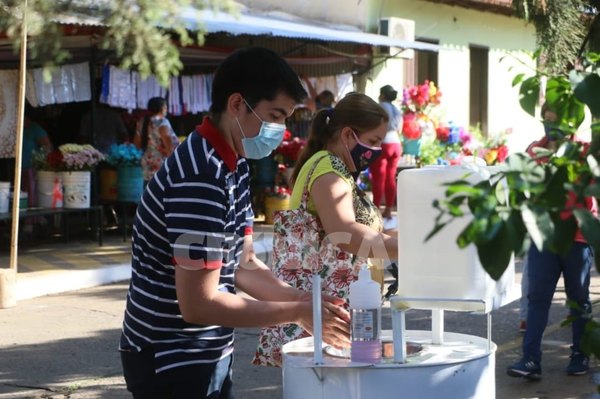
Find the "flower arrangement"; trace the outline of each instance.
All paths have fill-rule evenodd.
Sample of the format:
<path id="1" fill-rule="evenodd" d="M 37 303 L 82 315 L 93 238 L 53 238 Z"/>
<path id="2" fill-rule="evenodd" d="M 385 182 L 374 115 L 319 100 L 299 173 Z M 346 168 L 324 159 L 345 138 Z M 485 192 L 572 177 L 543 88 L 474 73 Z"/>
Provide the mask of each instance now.
<path id="1" fill-rule="evenodd" d="M 291 197 L 291 192 L 290 188 L 284 185 L 275 185 L 274 187 L 270 188 L 267 189 L 266 194 L 269 197 L 274 197 L 282 199 Z"/>
<path id="2" fill-rule="evenodd" d="M 441 96 L 441 91 L 439 91 L 434 82 L 426 80 L 423 84 L 409 87 L 403 90 L 402 109 L 403 113 L 424 114 L 428 114 L 431 110 L 432 107 L 440 104 Z"/>
<path id="3" fill-rule="evenodd" d="M 33 151 L 32 156 L 32 164 L 35 169 L 40 171 L 59 172 L 64 170 L 64 164 L 63 155 L 61 151 L 57 150 L 49 151 L 44 148 L 42 148 L 36 151 Z"/>
<path id="4" fill-rule="evenodd" d="M 134 144 L 128 143 L 118 145 L 114 144 L 110 147 L 109 152 L 105 156 L 105 161 L 110 165 L 115 167 L 122 166 L 136 166 L 140 165 L 141 159 L 143 155 L 143 151 L 137 148 Z"/>
<path id="5" fill-rule="evenodd" d="M 88 144 L 84 145 L 74 144 L 68 143 L 70 144 L 64 144 L 59 147 L 59 150 L 62 154 L 62 158 L 65 171 L 91 171 L 98 163 L 104 159 L 104 155 L 92 146 Z"/>
<path id="6" fill-rule="evenodd" d="M 286 129 L 282 143 L 275 149 L 274 154 L 274 159 L 278 164 L 282 164 L 288 167 L 293 167 L 298 159 L 300 153 L 306 144 L 306 140 L 296 137 L 292 137 L 292 133 Z"/>
<path id="7" fill-rule="evenodd" d="M 507 135 L 512 134 L 512 130 L 513 129 L 509 128 L 497 134 L 488 137 L 478 155 L 484 159 L 488 165 L 495 165 L 503 162 L 508 156 Z"/>
<path id="8" fill-rule="evenodd" d="M 474 146 L 477 146 L 477 140 L 475 140 L 472 133 L 460 126 L 456 125 L 452 123 L 438 125 L 435 131 L 435 136 L 430 140 L 423 144 L 421 158 L 423 164 L 451 165 L 460 163 L 464 156 L 473 155 L 474 151 Z"/>
<path id="9" fill-rule="evenodd" d="M 506 135 L 511 131 L 509 129 L 499 134 L 489 136 L 486 140 L 478 127 L 467 129 L 451 122 L 447 124 L 442 123 L 437 126 L 435 137 L 423 144 L 421 157 L 423 164 L 452 165 L 461 163 L 464 157 L 469 156 L 476 156 L 485 160 L 488 165 L 492 165 L 503 162 L 508 155 L 508 148 L 506 144 Z"/>
<path id="10" fill-rule="evenodd" d="M 403 120 L 402 133 L 405 139 L 410 140 L 417 140 L 421 138 L 424 128 L 433 118 L 432 112 L 440 103 L 442 92 L 437 88 L 433 82 L 426 80 L 423 84 L 408 87 L 403 90 L 403 96 L 401 108 L 403 115 Z"/>

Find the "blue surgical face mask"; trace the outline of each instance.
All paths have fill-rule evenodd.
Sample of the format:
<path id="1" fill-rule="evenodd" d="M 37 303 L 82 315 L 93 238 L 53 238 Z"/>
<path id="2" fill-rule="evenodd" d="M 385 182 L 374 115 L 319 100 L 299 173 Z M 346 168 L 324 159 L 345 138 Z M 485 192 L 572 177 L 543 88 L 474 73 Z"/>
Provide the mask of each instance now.
<path id="1" fill-rule="evenodd" d="M 242 143 L 246 159 L 261 159 L 269 155 L 276 148 L 281 144 L 286 128 L 284 124 L 268 122 L 263 121 L 249 105 L 244 98 L 244 101 L 248 107 L 261 122 L 261 126 L 259 132 L 255 137 L 247 138 L 237 117 L 236 120 L 243 136 Z"/>
<path id="2" fill-rule="evenodd" d="M 549 123 L 548 122 L 544 122 L 544 126 L 545 134 L 549 141 L 552 141 L 564 139 L 566 135 L 561 129 L 554 127 Z"/>

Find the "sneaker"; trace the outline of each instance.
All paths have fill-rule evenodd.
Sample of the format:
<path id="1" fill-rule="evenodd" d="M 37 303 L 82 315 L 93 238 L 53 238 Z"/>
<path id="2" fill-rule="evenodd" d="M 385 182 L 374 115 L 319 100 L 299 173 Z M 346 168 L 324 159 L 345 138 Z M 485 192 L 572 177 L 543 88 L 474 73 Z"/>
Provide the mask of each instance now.
<path id="1" fill-rule="evenodd" d="M 580 352 L 573 352 L 570 357 L 570 361 L 566 369 L 567 375 L 574 376 L 587 374 L 589 367 L 589 357 L 584 354 Z"/>
<path id="2" fill-rule="evenodd" d="M 521 333 L 525 333 L 527 329 L 527 324 L 526 320 L 521 320 L 519 326 L 519 332 Z"/>
<path id="3" fill-rule="evenodd" d="M 512 365 L 507 368 L 507 374 L 512 377 L 523 377 L 529 380 L 537 380 L 541 379 L 542 372 L 540 363 L 534 360 L 528 360 L 524 358 L 518 362 Z"/>

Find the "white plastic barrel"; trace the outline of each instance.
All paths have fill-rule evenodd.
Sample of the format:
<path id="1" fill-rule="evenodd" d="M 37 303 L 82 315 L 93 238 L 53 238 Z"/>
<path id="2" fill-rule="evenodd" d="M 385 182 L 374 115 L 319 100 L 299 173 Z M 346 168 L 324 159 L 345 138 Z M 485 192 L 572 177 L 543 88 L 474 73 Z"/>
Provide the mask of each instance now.
<path id="1" fill-rule="evenodd" d="M 460 249 L 456 242 L 458 236 L 471 219 L 469 216 L 453 221 L 426 243 L 425 238 L 433 229 L 438 211 L 431 206 L 435 199 L 443 200 L 446 187 L 442 184 L 465 178 L 473 184 L 489 177 L 489 170 L 485 168 L 473 168 L 462 166 L 445 166 L 404 170 L 398 174 L 398 230 L 399 252 L 398 264 L 399 276 L 398 296 L 405 298 L 450 299 L 484 299 L 488 305 L 486 312 L 496 308 L 514 300 L 514 263 L 512 259 L 500 281 L 496 282 L 486 273 L 478 259 L 476 247 L 472 245 L 464 249 Z M 444 308 L 449 310 L 466 310 L 461 308 L 455 309 L 451 306 Z"/>
<path id="2" fill-rule="evenodd" d="M 313 362 L 313 337 L 299 339 L 283 346 L 283 379 L 284 399 L 328 399 L 333 398 L 356 399 L 387 398 L 417 398 L 421 399 L 456 398 L 495 399 L 495 357 L 496 345 L 480 337 L 448 332 L 444 334 L 444 345 L 431 345 L 431 332 L 407 330 L 407 340 L 423 345 L 423 350 L 414 356 L 409 356 L 407 363 L 397 364 L 390 361 L 374 365 L 353 363 L 348 359 L 325 356 L 323 365 L 315 366 Z"/>

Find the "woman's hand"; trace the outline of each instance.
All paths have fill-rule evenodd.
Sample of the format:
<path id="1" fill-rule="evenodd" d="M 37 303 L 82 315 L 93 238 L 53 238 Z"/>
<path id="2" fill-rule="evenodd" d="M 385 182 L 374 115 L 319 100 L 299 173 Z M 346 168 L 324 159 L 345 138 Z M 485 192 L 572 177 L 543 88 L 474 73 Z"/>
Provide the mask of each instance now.
<path id="1" fill-rule="evenodd" d="M 338 349 L 342 349 L 350 346 L 350 314 L 341 306 L 345 302 L 343 299 L 327 295 L 323 295 L 322 308 L 322 339 L 325 343 Z M 303 296 L 303 300 L 307 306 L 303 307 L 299 317 L 298 324 L 312 335 L 313 334 L 314 326 L 312 315 L 312 297 L 310 293 L 307 293 Z"/>

